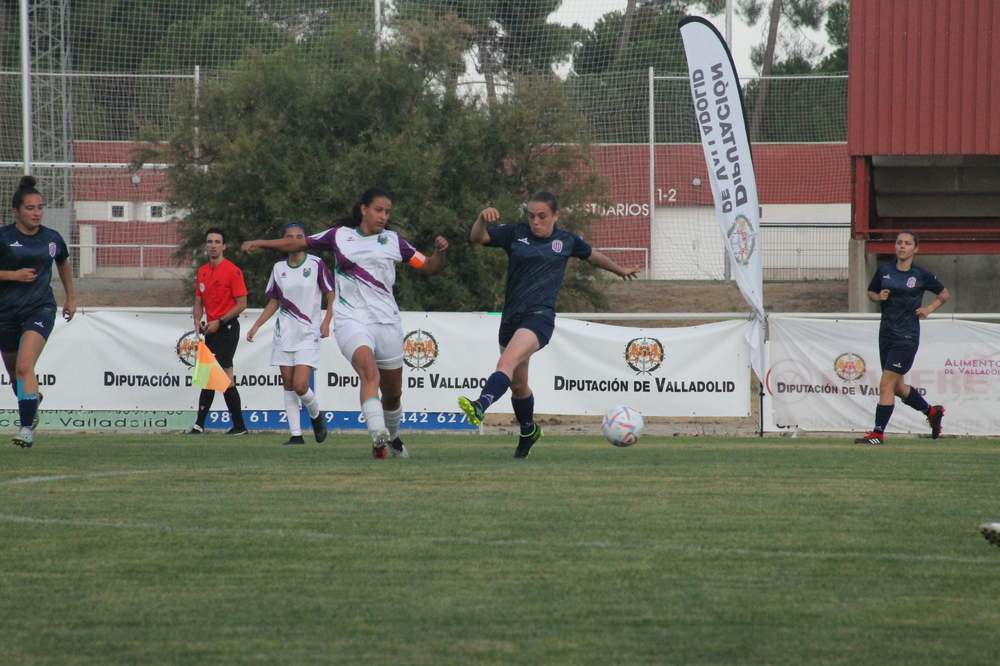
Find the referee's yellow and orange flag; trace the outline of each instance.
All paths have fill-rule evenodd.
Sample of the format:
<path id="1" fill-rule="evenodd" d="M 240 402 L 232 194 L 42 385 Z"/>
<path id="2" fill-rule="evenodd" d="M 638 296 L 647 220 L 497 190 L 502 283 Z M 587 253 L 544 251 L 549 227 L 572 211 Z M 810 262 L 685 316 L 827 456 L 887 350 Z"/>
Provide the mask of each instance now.
<path id="1" fill-rule="evenodd" d="M 191 384 L 200 388 L 225 392 L 230 387 L 230 379 L 204 341 L 199 339 L 198 353 Z"/>

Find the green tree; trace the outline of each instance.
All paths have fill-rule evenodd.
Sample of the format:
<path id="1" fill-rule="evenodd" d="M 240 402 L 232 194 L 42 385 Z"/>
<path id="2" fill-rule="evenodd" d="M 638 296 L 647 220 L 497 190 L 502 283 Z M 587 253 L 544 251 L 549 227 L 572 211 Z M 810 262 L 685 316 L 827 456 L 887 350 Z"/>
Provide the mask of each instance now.
<path id="1" fill-rule="evenodd" d="M 463 44 L 462 51 L 475 54 L 478 71 L 484 76 L 487 98 L 492 105 L 498 100 L 497 87 L 499 81 L 511 82 L 519 75 L 554 77 L 554 66 L 570 57 L 575 41 L 582 29 L 578 26 L 568 27 L 546 22 L 548 17 L 560 7 L 562 0 L 399 0 L 395 3 L 397 8 L 397 25 L 415 22 L 430 26 L 443 22 L 459 22 L 465 29 L 453 32 Z M 453 84 L 464 69 L 464 63 L 456 62 L 451 71 Z"/>
<path id="2" fill-rule="evenodd" d="M 849 0 L 835 0 L 827 10 L 827 18 L 825 29 L 830 45 L 834 47 L 833 51 L 822 60 L 816 68 L 816 72 L 831 73 L 844 73 L 848 72 L 849 34 Z"/>
<path id="3" fill-rule="evenodd" d="M 845 141 L 847 120 L 847 82 L 845 78 L 819 78 L 823 75 L 844 74 L 847 66 L 848 16 L 847 0 L 838 0 L 826 7 L 826 31 L 834 51 L 818 63 L 810 55 L 814 51 L 793 51 L 782 60 L 775 62 L 770 73 L 774 79 L 751 81 L 744 90 L 747 106 L 756 122 L 752 127 L 753 140 L 767 142 L 792 142 Z M 816 78 L 797 78 L 811 75 Z"/>
<path id="4" fill-rule="evenodd" d="M 761 140 L 759 134 L 770 86 L 769 77 L 773 76 L 775 60 L 783 53 L 789 64 L 811 62 L 821 50 L 816 45 L 801 37 L 801 28 L 818 29 L 823 20 L 829 0 L 739 0 L 738 5 L 740 12 L 750 25 L 755 25 L 768 9 L 767 34 L 764 43 L 754 48 L 751 58 L 760 71 L 762 79 L 757 94 L 758 102 L 752 109 L 749 131 L 751 141 Z M 778 39 L 782 23 L 786 25 L 785 38 L 779 51 Z"/>
<path id="5" fill-rule="evenodd" d="M 173 206 L 190 212 L 183 223 L 181 255 L 201 252 L 204 228 L 218 224 L 228 231 L 234 249 L 245 239 L 277 237 L 282 224 L 298 219 L 317 232 L 348 212 L 361 192 L 372 184 L 387 187 L 394 195 L 393 225 L 416 246 L 427 251 L 440 234 L 452 243 L 445 272 L 430 278 L 402 268 L 398 273 L 397 294 L 402 308 L 418 310 L 495 310 L 502 301 L 503 253 L 467 244 L 469 226 L 487 203 L 499 207 L 507 221 L 518 219 L 525 196 L 537 188 L 550 187 L 561 193 L 569 206 L 561 222 L 582 231 L 591 219 L 581 204 L 601 197 L 597 177 L 578 175 L 589 158 L 581 121 L 570 110 L 558 86 L 539 77 L 521 77 L 514 90 L 489 111 L 427 84 L 443 72 L 424 70 L 404 55 L 416 47 L 411 43 L 390 43 L 376 58 L 370 31 L 338 24 L 316 38 L 286 46 L 275 53 L 258 56 L 230 76 L 208 83 L 197 108 L 199 151 L 194 148 L 194 108 L 189 109 L 164 158 L 175 165 L 170 171 Z M 231 252 L 231 258 L 244 268 L 253 305 L 263 305 L 265 284 L 275 257 L 259 252 L 247 257 Z M 564 303 L 600 302 L 600 296 L 584 262 L 568 278 Z"/>
<path id="6" fill-rule="evenodd" d="M 631 2 L 626 10 L 607 13 L 596 22 L 592 30 L 585 31 L 573 58 L 573 74 L 569 83 L 573 95 L 591 122 L 593 132 L 598 141 L 640 143 L 648 141 L 648 70 L 651 66 L 658 76 L 687 76 L 687 61 L 677 23 L 696 7 L 711 12 L 723 7 L 725 2 L 686 0 L 640 0 L 633 6 Z M 656 141 L 698 141 L 698 134 L 691 112 L 690 94 L 686 81 L 676 82 L 658 82 L 656 100 Z"/>
<path id="7" fill-rule="evenodd" d="M 270 19 L 264 9 L 246 0 L 205 0 L 197 4 L 186 0 L 74 0 L 70 4 L 68 37 L 75 71 L 103 74 L 193 74 L 195 65 L 200 65 L 207 76 L 214 70 L 229 69 L 253 53 L 270 52 L 295 38 L 292 24 Z M 190 87 L 191 81 L 156 80 L 114 76 L 79 79 L 73 82 L 75 120 L 78 138 L 112 140 L 133 140 L 140 137 L 159 138 L 157 134 L 170 129 L 169 101 L 183 87 Z M 289 7 L 305 3 L 281 2 Z"/>

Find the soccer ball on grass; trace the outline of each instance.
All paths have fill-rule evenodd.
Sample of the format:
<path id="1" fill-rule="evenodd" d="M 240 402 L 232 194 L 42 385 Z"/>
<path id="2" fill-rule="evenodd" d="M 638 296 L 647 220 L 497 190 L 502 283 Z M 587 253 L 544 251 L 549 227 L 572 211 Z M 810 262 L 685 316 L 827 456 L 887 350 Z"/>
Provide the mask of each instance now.
<path id="1" fill-rule="evenodd" d="M 602 418 L 602 433 L 609 442 L 618 447 L 628 447 L 638 442 L 644 431 L 644 423 L 641 413 L 637 410 L 628 406 L 617 406 L 608 410 Z"/>

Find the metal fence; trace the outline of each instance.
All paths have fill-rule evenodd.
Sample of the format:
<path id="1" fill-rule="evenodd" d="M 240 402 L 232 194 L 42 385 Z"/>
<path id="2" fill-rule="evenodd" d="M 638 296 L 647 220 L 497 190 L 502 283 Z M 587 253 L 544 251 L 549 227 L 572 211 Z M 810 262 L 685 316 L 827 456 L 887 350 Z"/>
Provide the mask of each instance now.
<path id="1" fill-rule="evenodd" d="M 763 280 L 768 281 L 837 280 L 847 280 L 848 274 L 850 222 L 839 223 L 762 223 L 760 232 L 762 251 Z"/>
<path id="2" fill-rule="evenodd" d="M 132 171 L 130 144 L 165 140 L 179 128 L 182 109 L 194 107 L 200 93 L 256 57 L 322 38 L 337 14 L 349 13 L 359 27 L 371 23 L 378 40 L 388 42 L 402 34 L 399 21 L 421 21 L 427 18 L 407 12 L 405 5 L 377 0 L 276 0 L 265 3 L 234 3 L 218 15 L 199 3 L 118 3 L 112 20 L 103 4 L 50 0 L 22 3 L 26 30 L 18 47 L 14 28 L 0 37 L 0 192 L 12 192 L 21 173 L 34 171 L 44 183 L 48 209 L 45 221 L 75 245 L 81 277 L 135 274 L 153 277 L 175 273 L 176 223 L 156 224 L 151 209 L 162 211 L 168 179 L 164 170 Z M 516 81 L 521 56 L 545 52 L 541 40 L 557 43 L 582 25 L 587 35 L 557 66 L 543 70 L 561 79 L 573 111 L 586 121 L 589 139 L 610 149 L 600 167 L 619 202 L 648 205 L 647 213 L 607 216 L 595 241 L 619 262 L 642 267 L 647 278 L 663 260 L 651 240 L 654 211 L 664 203 L 653 196 L 657 173 L 669 185 L 690 166 L 649 155 L 648 167 L 626 149 L 635 147 L 693 144 L 698 141 L 680 41 L 667 3 L 647 3 L 632 32 L 632 46 L 624 49 L 616 36 L 610 43 L 620 50 L 610 65 L 597 24 L 619 25 L 622 0 L 574 0 L 524 33 L 491 14 L 493 3 L 448 3 L 469 13 L 459 17 L 483 39 L 463 40 L 467 48 L 456 65 L 456 83 L 465 95 L 487 95 Z M 759 78 L 742 77 L 748 111 L 761 110 L 761 143 L 818 143 L 846 140 L 846 76 L 771 78 L 766 97 Z M 847 273 L 847 231 L 827 225 L 763 225 L 761 230 L 765 280 L 843 279 Z M 0 23 L 15 27 L 14 2 L 0 8 Z M 779 178 L 782 198 L 798 186 Z M 97 229 L 93 238 L 85 237 L 84 225 Z M 817 193 L 817 200 L 832 201 L 836 195 Z M 700 233 L 694 221 L 687 235 Z"/>

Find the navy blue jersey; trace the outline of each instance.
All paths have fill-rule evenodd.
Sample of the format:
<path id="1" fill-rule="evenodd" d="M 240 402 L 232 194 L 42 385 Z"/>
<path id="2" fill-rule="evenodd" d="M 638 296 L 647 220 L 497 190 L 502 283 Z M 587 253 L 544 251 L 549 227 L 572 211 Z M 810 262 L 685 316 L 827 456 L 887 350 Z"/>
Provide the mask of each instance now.
<path id="1" fill-rule="evenodd" d="M 0 271 L 14 271 L 24 268 L 34 268 L 36 278 L 30 282 L 24 282 L 7 280 L 0 282 L 0 325 L 19 326 L 23 320 L 42 307 L 49 306 L 55 310 L 57 306 L 51 285 L 53 260 L 60 262 L 66 261 L 69 255 L 67 247 L 59 232 L 41 225 L 35 235 L 26 235 L 17 229 L 15 223 L 0 227 Z"/>
<path id="2" fill-rule="evenodd" d="M 891 290 L 888 299 L 880 302 L 881 310 L 880 339 L 902 341 L 909 341 L 916 345 L 919 341 L 920 329 L 919 318 L 915 311 L 922 306 L 924 290 L 939 295 L 945 288 L 933 273 L 914 264 L 906 271 L 900 271 L 896 266 L 896 262 L 881 264 L 868 287 L 868 291 L 878 293 L 885 289 Z"/>
<path id="3" fill-rule="evenodd" d="M 505 303 L 503 311 L 504 318 L 530 313 L 554 313 L 556 301 L 560 290 L 569 258 L 574 257 L 586 260 L 592 253 L 592 247 L 577 234 L 556 227 L 547 239 L 533 236 L 528 225 L 524 222 L 487 228 L 490 239 L 488 246 L 504 248 L 508 255 L 508 264 Z"/>

